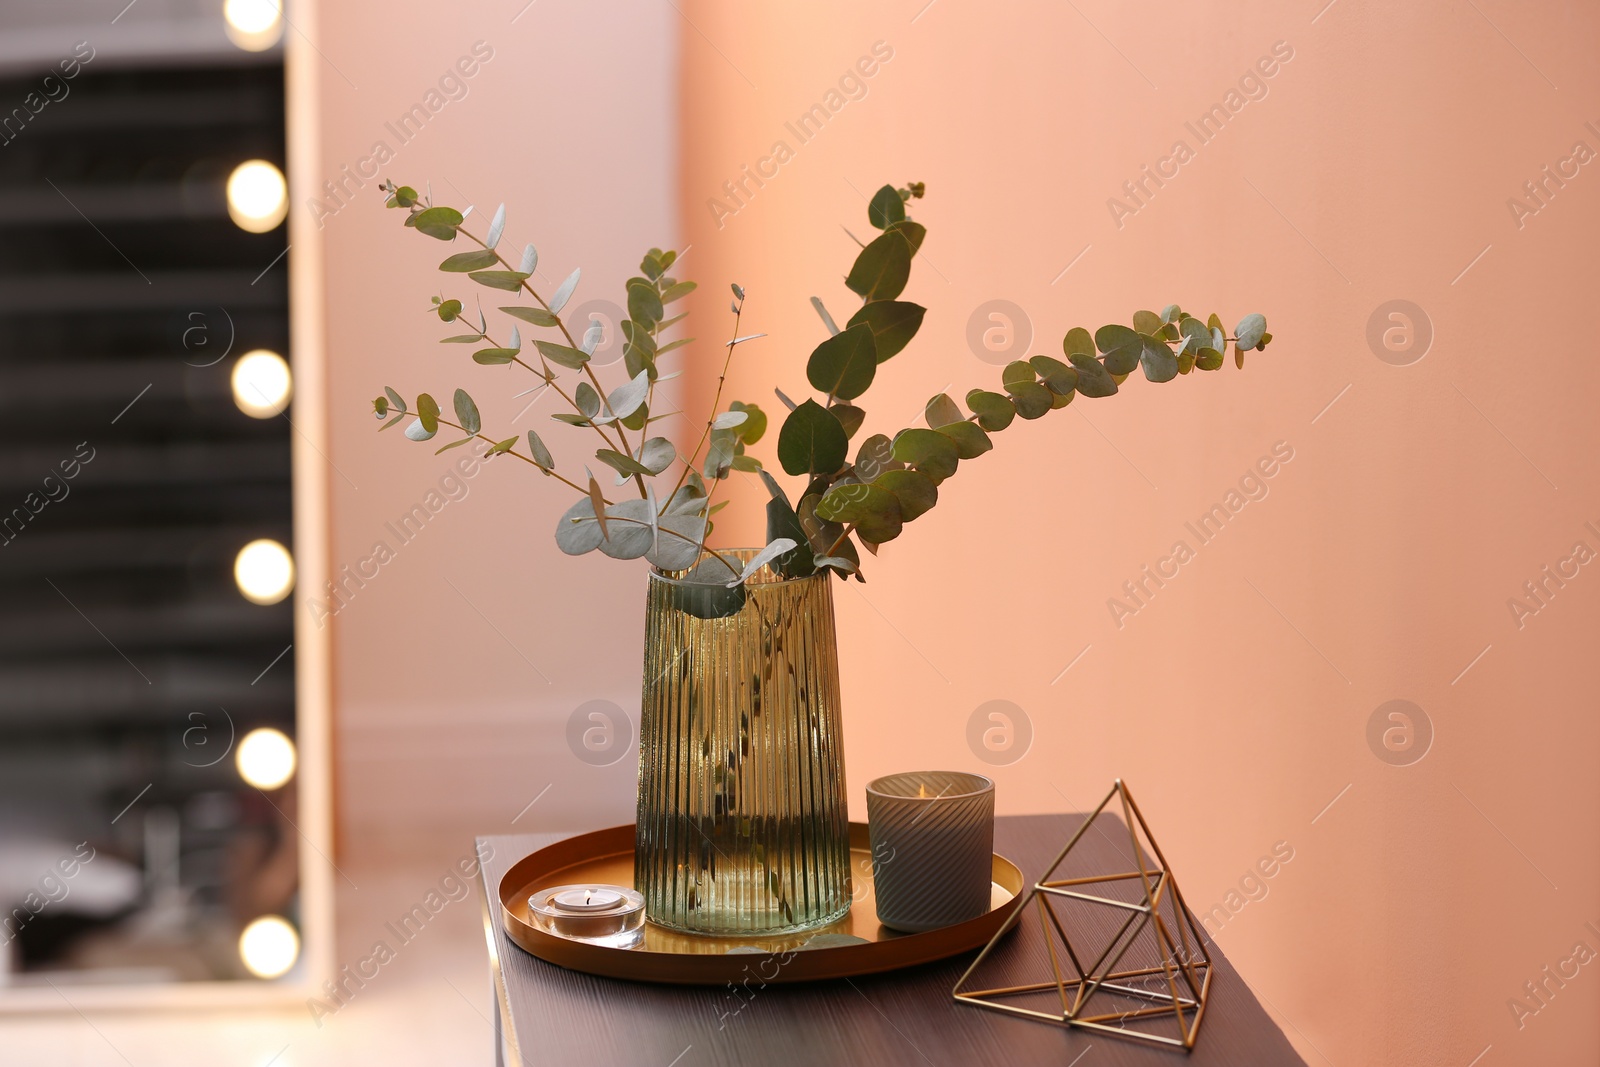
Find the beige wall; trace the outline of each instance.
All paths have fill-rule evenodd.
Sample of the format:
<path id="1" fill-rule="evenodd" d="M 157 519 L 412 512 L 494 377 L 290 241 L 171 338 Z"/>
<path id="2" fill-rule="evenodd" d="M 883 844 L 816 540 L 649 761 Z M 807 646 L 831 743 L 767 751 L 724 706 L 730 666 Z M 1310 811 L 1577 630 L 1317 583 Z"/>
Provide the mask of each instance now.
<path id="1" fill-rule="evenodd" d="M 802 13 L 703 0 L 682 5 L 537 6 L 458 4 L 449 19 L 387 26 L 363 5 L 326 7 L 323 48 L 361 89 L 325 71 L 327 167 L 353 160 L 476 39 L 496 56 L 387 171 L 457 200 L 512 201 L 510 238 L 538 241 L 552 279 L 579 263 L 613 294 L 644 246 L 680 237 L 703 291 L 694 334 L 723 337 L 727 282 L 749 289 L 747 328 L 774 335 L 741 354 L 734 394 L 768 403 L 773 380 L 800 392 L 804 355 L 822 335 L 806 297 L 851 310 L 841 277 L 865 222 L 863 197 L 884 181 L 926 180 L 930 196 L 914 208 L 931 233 L 907 295 L 932 309 L 916 344 L 885 367 L 867 401 L 876 429 L 907 424 L 929 394 L 996 381 L 965 341 L 969 317 L 983 301 L 1006 298 L 1027 310 L 1039 352 L 1054 353 L 1062 332 L 1176 300 L 1193 311 L 1267 312 L 1277 341 L 1245 369 L 1126 391 L 1011 428 L 942 490 L 941 504 L 838 597 L 854 800 L 876 774 L 929 765 L 984 769 L 967 742 L 968 719 L 986 700 L 1014 701 L 1034 730 L 1026 756 L 994 770 L 1003 811 L 1078 811 L 1121 775 L 1131 783 L 1197 911 L 1217 906 L 1279 841 L 1294 854 L 1216 936 L 1311 1063 L 1468 1065 L 1595 1062 L 1600 980 L 1587 965 L 1520 1026 L 1506 1002 L 1600 927 L 1593 660 L 1600 584 L 1588 565 L 1519 629 L 1506 602 L 1580 541 L 1600 552 L 1594 365 L 1584 351 L 1600 203 L 1588 165 L 1519 229 L 1506 201 L 1581 141 L 1599 151 L 1594 13 L 1573 6 L 1276 4 L 811 5 Z M 517 470 L 489 467 L 333 621 L 345 840 L 504 830 L 526 802 L 556 783 L 516 826 L 585 827 L 629 818 L 632 763 L 591 768 L 566 751 L 565 722 L 579 702 L 604 697 L 636 712 L 642 572 L 598 558 L 559 559 L 549 532 L 568 495 Z M 490 392 L 498 374 L 438 348 L 422 311 L 438 247 L 400 229 L 369 197 L 327 220 L 335 563 L 355 561 L 446 469 L 418 446 L 376 435 L 362 405 L 385 382 L 408 392 L 467 384 L 497 425 L 518 409 Z M 1278 41 L 1294 52 L 1222 131 L 1119 227 L 1106 202 L 1157 160 Z M 1392 698 L 1416 702 L 1435 732 L 1428 755 L 1410 766 L 1387 765 L 1368 747 L 1368 718 Z M 1366 338 L 1373 311 L 1398 298 L 1421 306 L 1435 334 L 1427 356 L 1406 367 L 1380 362 Z M 1185 529 L 1281 441 L 1294 452 L 1253 500 L 1204 547 Z M 807 145 L 784 130 L 880 40 L 894 52 Z M 1196 557 L 1119 628 L 1106 603 L 1182 538 Z M 733 215 L 706 206 L 781 139 L 794 156 Z"/>

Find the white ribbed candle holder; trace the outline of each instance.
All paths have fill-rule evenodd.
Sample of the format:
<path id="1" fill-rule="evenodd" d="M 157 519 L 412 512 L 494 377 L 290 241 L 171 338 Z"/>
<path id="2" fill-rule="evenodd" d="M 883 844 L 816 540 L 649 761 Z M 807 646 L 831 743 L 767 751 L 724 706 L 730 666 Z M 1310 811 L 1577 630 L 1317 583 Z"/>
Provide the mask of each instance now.
<path id="1" fill-rule="evenodd" d="M 963 772 L 923 771 L 886 775 L 869 783 L 867 797 L 878 922 L 893 929 L 916 933 L 951 925 L 984 915 L 990 908 L 993 861 L 994 783 L 987 777 Z"/>

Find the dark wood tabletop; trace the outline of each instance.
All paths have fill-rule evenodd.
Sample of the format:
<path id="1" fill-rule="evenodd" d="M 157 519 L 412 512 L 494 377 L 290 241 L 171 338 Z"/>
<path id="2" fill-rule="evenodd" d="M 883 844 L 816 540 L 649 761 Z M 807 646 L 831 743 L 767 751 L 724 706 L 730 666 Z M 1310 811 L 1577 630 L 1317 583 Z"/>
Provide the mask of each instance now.
<path id="1" fill-rule="evenodd" d="M 570 1067 L 681 1067 L 850 1064 L 973 1067 L 1034 1064 L 1097 1067 L 1179 1064 L 1270 1067 L 1305 1064 L 1213 942 L 1207 942 L 1215 974 L 1197 1045 L 1191 1054 L 1151 1046 L 1116 1035 L 1075 1030 L 954 1002 L 950 991 L 976 954 L 891 974 L 735 991 L 720 987 L 665 986 L 606 979 L 564 969 L 532 956 L 510 941 L 502 928 L 498 897 L 499 879 L 519 859 L 568 835 L 527 834 L 483 837 L 494 851 L 482 867 L 486 929 L 496 1000 L 508 1063 Z M 1078 815 L 1000 816 L 995 827 L 995 850 L 1017 864 L 1032 885 L 1084 820 Z M 1023 921 L 983 965 L 995 973 L 975 975 L 987 988 L 1050 978 L 1047 946 L 1038 921 Z M 1125 870 L 1127 830 L 1116 816 L 1104 813 L 1069 858 L 1081 867 L 1072 874 Z M 1063 923 L 1087 936 L 1103 928 L 1100 918 L 1087 914 L 1077 919 L 1062 913 Z"/>

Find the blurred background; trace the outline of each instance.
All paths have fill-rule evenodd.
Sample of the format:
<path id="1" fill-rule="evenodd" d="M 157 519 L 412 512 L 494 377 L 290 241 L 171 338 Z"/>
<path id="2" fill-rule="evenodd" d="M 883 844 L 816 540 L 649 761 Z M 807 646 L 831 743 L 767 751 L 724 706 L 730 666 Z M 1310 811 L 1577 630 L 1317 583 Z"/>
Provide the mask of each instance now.
<path id="1" fill-rule="evenodd" d="M 507 242 L 536 244 L 547 283 L 584 269 L 573 306 L 608 321 L 645 248 L 679 248 L 697 337 L 724 337 L 727 283 L 750 294 L 732 395 L 771 405 L 774 381 L 793 393 L 822 330 L 807 298 L 837 303 L 873 189 L 926 181 L 913 213 L 930 231 L 906 297 L 931 309 L 916 343 L 879 373 L 870 418 L 907 425 L 932 394 L 992 384 L 1005 361 L 1144 308 L 1267 314 L 1275 342 L 1244 367 L 1086 403 L 1014 429 L 838 602 L 852 804 L 872 776 L 927 765 L 991 773 L 1004 813 L 1083 811 L 1120 775 L 1133 787 L 1193 907 L 1309 1064 L 1491 1066 L 1600 1060 L 1600 982 L 1585 973 L 1538 999 L 1526 987 L 1600 937 L 1600 788 L 1592 645 L 1600 610 L 1587 563 L 1600 548 L 1595 366 L 1582 345 L 1600 206 L 1589 172 L 1600 142 L 1593 8 L 1466 0 L 1382 8 L 1349 0 L 978 5 L 948 0 L 783 9 L 712 1 L 463 0 L 445 10 L 358 2 L 240 5 L 122 2 L 12 4 L 0 18 L 0 271 L 4 622 L 0 878 L 19 907 L 52 869 L 71 893 L 31 914 L 4 957 L 16 1016 L 0 1019 L 0 1044 L 25 1063 L 487 1062 L 491 1012 L 477 899 L 458 901 L 330 1018 L 305 1004 L 487 833 L 592 829 L 632 818 L 644 573 L 600 557 L 562 558 L 550 535 L 568 494 L 503 465 L 462 467 L 374 429 L 372 396 L 470 387 L 489 425 L 566 441 L 545 410 L 436 339 L 437 250 L 383 209 L 378 180 L 430 186 L 436 203 L 508 210 Z M 277 1006 L 128 1014 L 90 992 L 137 986 L 255 989 Z M 684 349 L 681 435 L 699 425 L 720 363 L 716 343 Z M 257 918 L 282 920 L 263 935 L 280 978 L 252 977 L 240 938 Z M 263 727 L 276 773 L 253 781 L 239 746 Z M 602 751 L 571 741 L 599 721 L 614 740 Z M 323 900 L 338 914 L 333 939 L 313 921 Z M 96 858 L 60 874 L 82 842 Z M 1290 853 L 1270 880 L 1257 861 Z"/>
<path id="2" fill-rule="evenodd" d="M 93 3 L 10 4 L 0 54 L 1 347 L 1 580 L 7 605 L 0 649 L 0 926 L 0 985 L 11 992 L 54 984 L 152 984 L 245 978 L 280 967 L 241 951 L 241 933 L 259 918 L 277 942 L 297 938 L 297 869 L 295 739 L 289 315 L 283 220 L 287 209 L 283 65 L 278 33 L 250 37 L 208 3 L 153 5 L 112 24 Z"/>

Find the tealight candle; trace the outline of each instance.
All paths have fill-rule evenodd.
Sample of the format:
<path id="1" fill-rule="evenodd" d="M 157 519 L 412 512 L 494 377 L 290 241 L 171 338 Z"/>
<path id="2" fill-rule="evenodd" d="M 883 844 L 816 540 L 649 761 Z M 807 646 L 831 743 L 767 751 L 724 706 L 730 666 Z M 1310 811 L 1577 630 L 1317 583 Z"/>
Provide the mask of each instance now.
<path id="1" fill-rule="evenodd" d="M 538 890 L 529 897 L 529 905 L 534 925 L 548 933 L 574 940 L 610 947 L 628 948 L 637 944 L 643 937 L 644 904 L 642 895 L 630 888 L 608 885 L 564 885 Z"/>
<path id="2" fill-rule="evenodd" d="M 990 910 L 993 856 L 994 783 L 984 776 L 959 772 L 929 771 L 894 774 L 874 780 L 867 788 L 868 809 L 877 914 L 882 925 L 906 932 L 926 931 L 976 918 Z"/>

